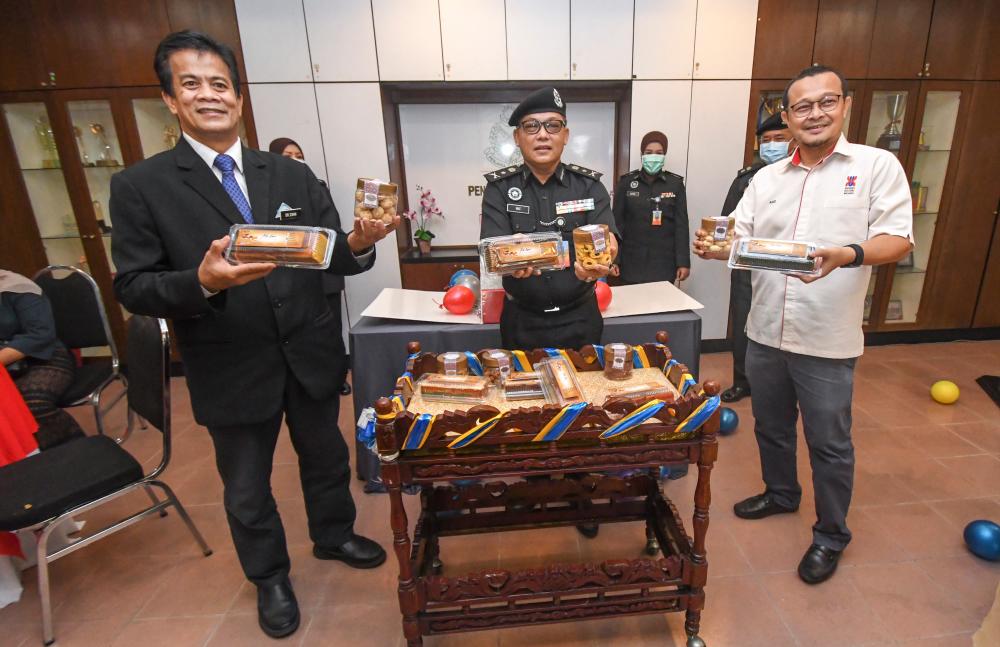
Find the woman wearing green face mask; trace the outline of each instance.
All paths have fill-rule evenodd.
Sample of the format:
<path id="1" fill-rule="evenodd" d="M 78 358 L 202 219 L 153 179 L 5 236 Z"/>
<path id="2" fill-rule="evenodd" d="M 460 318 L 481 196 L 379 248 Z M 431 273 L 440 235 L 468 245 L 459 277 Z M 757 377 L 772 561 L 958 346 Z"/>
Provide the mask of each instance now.
<path id="1" fill-rule="evenodd" d="M 621 249 L 618 261 L 622 283 L 628 284 L 661 281 L 685 280 L 689 275 L 690 268 L 688 215 L 683 177 L 664 170 L 663 165 L 668 145 L 667 137 L 660 131 L 651 131 L 644 136 L 640 146 L 642 167 L 621 176 L 615 191 L 613 211 L 621 239 Z"/>

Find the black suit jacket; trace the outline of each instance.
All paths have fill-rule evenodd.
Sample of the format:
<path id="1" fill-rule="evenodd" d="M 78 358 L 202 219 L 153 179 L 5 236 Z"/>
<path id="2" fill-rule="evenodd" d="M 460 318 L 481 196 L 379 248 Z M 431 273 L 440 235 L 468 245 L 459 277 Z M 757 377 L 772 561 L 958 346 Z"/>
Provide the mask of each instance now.
<path id="1" fill-rule="evenodd" d="M 196 271 L 211 242 L 227 234 L 231 225 L 243 223 L 243 218 L 213 172 L 182 137 L 177 146 L 114 175 L 111 182 L 110 214 L 113 222 L 112 255 L 117 271 L 113 282 L 118 299 L 130 312 L 172 319 L 187 378 L 195 419 L 204 426 L 223 426 L 262 422 L 280 411 L 286 377 L 290 369 L 314 399 L 334 396 L 345 360 L 332 314 L 324 296 L 323 271 L 278 268 L 265 278 L 205 298 Z M 284 224 L 324 226 L 337 230 L 330 273 L 357 274 L 371 267 L 375 251 L 363 267 L 357 262 L 338 226 L 338 215 L 329 195 L 306 165 L 277 155 L 243 148 L 243 166 L 253 217 L 257 224 L 280 224 L 274 218 L 281 202 L 301 210 L 298 220 Z"/>

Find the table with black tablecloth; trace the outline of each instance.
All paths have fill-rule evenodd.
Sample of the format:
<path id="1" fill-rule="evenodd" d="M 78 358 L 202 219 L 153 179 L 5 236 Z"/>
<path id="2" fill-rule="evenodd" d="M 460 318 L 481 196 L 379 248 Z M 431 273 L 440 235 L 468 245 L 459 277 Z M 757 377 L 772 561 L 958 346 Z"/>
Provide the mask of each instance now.
<path id="1" fill-rule="evenodd" d="M 423 350 L 434 352 L 498 347 L 500 343 L 499 324 L 476 325 L 431 323 L 379 318 L 363 317 L 350 330 L 350 348 L 353 377 L 353 402 L 356 417 L 364 407 L 371 407 L 379 397 L 391 395 L 397 377 L 404 371 L 407 354 L 407 344 L 412 341 L 419 342 Z M 653 340 L 657 331 L 664 330 L 669 334 L 668 344 L 676 361 L 687 365 L 697 381 L 699 372 L 701 329 L 701 318 L 692 310 L 621 317 L 605 318 L 602 343 L 619 342 L 637 344 Z M 357 473 L 362 480 L 377 481 L 379 473 L 378 458 L 357 442 Z M 367 490 L 380 490 L 373 482 Z"/>

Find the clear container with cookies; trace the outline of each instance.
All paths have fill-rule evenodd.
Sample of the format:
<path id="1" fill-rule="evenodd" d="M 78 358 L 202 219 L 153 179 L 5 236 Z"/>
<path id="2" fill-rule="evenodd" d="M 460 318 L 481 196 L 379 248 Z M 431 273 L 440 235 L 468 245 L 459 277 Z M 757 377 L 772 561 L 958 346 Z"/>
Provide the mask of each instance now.
<path id="1" fill-rule="evenodd" d="M 573 237 L 576 259 L 586 270 L 591 270 L 599 266 L 609 267 L 612 261 L 610 242 L 610 231 L 608 226 L 604 224 L 591 224 L 579 227 L 573 230 Z"/>
<path id="2" fill-rule="evenodd" d="M 371 178 L 358 178 L 355 196 L 355 202 L 354 215 L 363 219 L 380 221 L 388 225 L 397 214 L 398 202 L 398 186 L 393 183 Z"/>
<path id="3" fill-rule="evenodd" d="M 488 379 L 480 376 L 466 375 L 443 375 L 435 373 L 428 373 L 421 377 L 416 384 L 417 389 L 424 400 L 430 401 L 480 403 L 487 397 L 489 385 Z"/>
<path id="4" fill-rule="evenodd" d="M 632 346 L 622 343 L 609 343 L 604 346 L 604 374 L 607 379 L 617 381 L 629 379 L 632 375 L 633 363 L 633 351 Z"/>
<path id="5" fill-rule="evenodd" d="M 465 354 L 460 352 L 451 351 L 438 354 L 436 357 L 437 372 L 444 375 L 466 375 L 469 373 L 468 364 L 468 360 Z"/>
<path id="6" fill-rule="evenodd" d="M 505 399 L 509 401 L 536 399 L 545 399 L 545 391 L 543 387 L 543 378 L 539 372 L 531 371 L 533 372 L 519 372 L 511 373 L 504 382 L 502 387 Z"/>
<path id="7" fill-rule="evenodd" d="M 236 224 L 229 229 L 230 242 L 224 253 L 225 259 L 232 264 L 263 262 L 273 263 L 283 267 L 326 270 L 329 266 L 333 251 L 335 231 L 326 228 L 305 226 Z"/>
<path id="8" fill-rule="evenodd" d="M 794 274 L 815 275 L 820 273 L 820 269 L 812 255 L 817 250 L 817 244 L 813 242 L 745 237 L 737 240 L 732 249 L 728 263 L 730 269 L 755 270 L 768 270 Z"/>
<path id="9" fill-rule="evenodd" d="M 502 386 L 513 371 L 513 357 L 510 351 L 499 349 L 480 350 L 479 357 L 483 367 L 484 375 L 494 384 Z"/>
<path id="10" fill-rule="evenodd" d="M 558 232 L 540 232 L 538 233 L 509 235 L 482 239 L 479 244 L 479 252 L 487 272 L 492 274 L 507 275 L 528 268 L 541 271 L 561 270 L 569 266 L 569 247 Z"/>
<path id="11" fill-rule="evenodd" d="M 563 357 L 550 357 L 535 364 L 535 368 L 543 376 L 542 385 L 546 400 L 551 403 L 556 403 L 564 406 L 568 404 L 584 401 L 585 397 L 584 392 L 577 377 L 575 368 Z"/>
<path id="12" fill-rule="evenodd" d="M 705 251 L 717 252 L 730 250 L 735 240 L 735 217 L 710 217 L 701 219 L 701 230 L 705 234 L 696 237 L 695 246 Z"/>

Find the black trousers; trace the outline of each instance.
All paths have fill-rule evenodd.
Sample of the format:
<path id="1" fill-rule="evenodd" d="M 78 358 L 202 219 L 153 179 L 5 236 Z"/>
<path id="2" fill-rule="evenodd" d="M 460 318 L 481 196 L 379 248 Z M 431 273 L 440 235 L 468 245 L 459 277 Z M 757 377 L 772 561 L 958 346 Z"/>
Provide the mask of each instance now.
<path id="1" fill-rule="evenodd" d="M 750 388 L 746 373 L 746 359 L 748 340 L 746 334 L 746 326 L 750 310 L 752 297 L 751 272 L 742 270 L 731 270 L 731 281 L 730 309 L 733 343 L 733 387 Z"/>
<path id="2" fill-rule="evenodd" d="M 338 546 L 351 537 L 356 514 L 355 506 L 349 488 L 350 478 L 349 451 L 337 426 L 339 410 L 339 394 L 323 400 L 313 400 L 289 371 L 286 382 L 283 410 L 268 420 L 255 425 L 208 428 L 215 447 L 217 467 L 224 485 L 224 506 L 238 557 L 248 579 L 256 584 L 274 583 L 287 576 L 290 566 L 284 531 L 270 484 L 274 452 L 283 416 L 287 422 L 292 442 L 298 456 L 310 537 L 315 544 L 326 547 Z"/>
<path id="3" fill-rule="evenodd" d="M 603 319 L 597 304 L 596 296 L 592 295 L 573 309 L 547 313 L 539 313 L 527 310 L 514 301 L 508 299 L 504 304 L 500 322 L 500 329 L 503 347 L 507 349 L 518 349 L 527 350 L 546 347 L 561 348 L 579 348 L 587 344 L 599 344 L 603 331 Z"/>
<path id="4" fill-rule="evenodd" d="M 326 300 L 333 314 L 333 318 L 337 332 L 337 345 L 340 352 L 346 355 L 347 351 L 343 344 L 343 337 L 342 333 L 343 327 L 343 319 L 341 307 L 342 292 L 337 291 L 326 294 Z M 349 368 L 346 362 L 337 378 L 337 383 L 342 384 L 346 379 Z"/>

